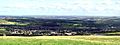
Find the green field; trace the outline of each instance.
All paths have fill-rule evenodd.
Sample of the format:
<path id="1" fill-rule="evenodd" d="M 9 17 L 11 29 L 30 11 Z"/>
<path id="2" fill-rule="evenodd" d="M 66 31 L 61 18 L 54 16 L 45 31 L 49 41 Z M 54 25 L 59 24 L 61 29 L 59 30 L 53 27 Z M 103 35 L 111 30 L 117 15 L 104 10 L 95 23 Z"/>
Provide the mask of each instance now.
<path id="1" fill-rule="evenodd" d="M 103 33 L 106 34 L 120 34 L 120 32 L 111 32 L 109 33 Z"/>
<path id="2" fill-rule="evenodd" d="M 42 36 L 28 37 L 22 37 L 16 36 L 18 37 L 10 36 L 2 36 L 4 37 L 0 37 L 0 45 L 120 45 L 120 37 L 116 36 Z"/>

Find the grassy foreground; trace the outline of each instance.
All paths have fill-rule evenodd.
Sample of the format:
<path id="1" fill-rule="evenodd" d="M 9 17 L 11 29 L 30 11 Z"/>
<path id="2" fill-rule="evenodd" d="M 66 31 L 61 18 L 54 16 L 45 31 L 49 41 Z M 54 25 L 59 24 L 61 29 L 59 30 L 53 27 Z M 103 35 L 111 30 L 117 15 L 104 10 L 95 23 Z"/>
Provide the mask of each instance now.
<path id="1" fill-rule="evenodd" d="M 120 45 L 120 37 L 116 36 L 41 36 L 27 37 L 22 37 L 16 36 L 18 37 L 14 36 L 1 36 L 0 39 L 0 45 Z"/>

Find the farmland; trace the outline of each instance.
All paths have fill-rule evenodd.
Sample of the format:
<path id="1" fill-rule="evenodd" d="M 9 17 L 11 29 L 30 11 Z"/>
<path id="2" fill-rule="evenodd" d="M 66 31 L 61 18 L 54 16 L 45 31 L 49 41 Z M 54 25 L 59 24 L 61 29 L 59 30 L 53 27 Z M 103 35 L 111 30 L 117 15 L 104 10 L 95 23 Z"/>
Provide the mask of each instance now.
<path id="1" fill-rule="evenodd" d="M 41 18 L 31 17 L 20 17 L 18 16 L 14 17 L 14 16 L 12 17 L 8 16 L 2 17 L 0 16 L 1 17 L 0 22 L 0 35 L 3 36 L 1 35 L 14 36 L 67 36 L 82 35 L 102 35 L 106 36 L 104 35 L 109 36 L 119 36 L 120 34 L 115 32 L 120 32 L 120 18 L 118 17 L 84 17 L 83 19 L 83 17 L 65 16 L 64 18 L 60 16 L 60 17 L 55 16 L 53 19 L 51 16 L 51 19 L 48 15 L 48 17 L 44 16 L 47 18 L 39 17 Z M 110 33 L 114 33 L 115 34 L 110 34 Z"/>
<path id="2" fill-rule="evenodd" d="M 60 19 L 57 17 L 49 19 L 51 18 L 47 18 L 47 19 L 42 18 L 28 17 L 30 18 L 26 17 L 28 18 L 23 17 L 19 18 L 17 17 L 13 18 L 13 17 L 10 18 L 6 17 L 2 17 L 2 19 L 0 19 L 0 45 L 120 45 L 120 36 L 119 38 L 120 32 L 120 18 L 114 17 L 103 17 L 105 18 L 99 17 L 100 18 L 96 17 L 91 17 L 87 18 L 89 17 L 84 18 L 80 17 L 75 17 L 75 19 L 71 19 L 71 17 L 64 17 L 66 18 L 65 20 L 62 16 L 63 19 L 60 18 Z"/>
<path id="3" fill-rule="evenodd" d="M 15 36 L 1 36 L 0 39 L 0 45 L 120 45 L 120 37 L 118 36 L 37 36 L 29 37 Z"/>

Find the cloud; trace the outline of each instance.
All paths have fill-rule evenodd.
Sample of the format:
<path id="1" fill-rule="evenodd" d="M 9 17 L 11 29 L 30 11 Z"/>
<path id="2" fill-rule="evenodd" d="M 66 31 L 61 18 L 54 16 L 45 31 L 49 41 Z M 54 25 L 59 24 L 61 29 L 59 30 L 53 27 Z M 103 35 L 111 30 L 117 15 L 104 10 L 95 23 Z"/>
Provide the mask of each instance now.
<path id="1" fill-rule="evenodd" d="M 30 13 L 34 12 L 38 14 L 44 13 L 42 14 L 46 14 L 50 15 L 47 13 L 54 14 L 58 14 L 56 13 L 63 14 L 70 14 L 68 13 L 73 14 L 78 14 L 76 15 L 82 14 L 93 15 L 91 14 L 96 15 L 102 14 L 100 15 L 108 14 L 106 15 L 112 14 L 119 15 L 119 13 L 118 13 L 120 10 L 120 0 L 58 0 L 60 1 L 56 0 L 16 0 L 12 1 L 9 0 L 1 2 L 0 7 L 2 10 L 0 11 L 9 12 L 17 12 L 19 14 L 21 11 Z M 40 12 L 42 13 L 39 13 Z"/>

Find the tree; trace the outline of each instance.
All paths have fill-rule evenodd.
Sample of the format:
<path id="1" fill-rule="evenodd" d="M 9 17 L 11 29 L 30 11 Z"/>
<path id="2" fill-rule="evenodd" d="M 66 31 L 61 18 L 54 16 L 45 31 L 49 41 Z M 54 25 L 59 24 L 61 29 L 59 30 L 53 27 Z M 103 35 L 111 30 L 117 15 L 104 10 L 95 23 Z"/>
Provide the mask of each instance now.
<path id="1" fill-rule="evenodd" d="M 9 32 L 8 31 L 7 32 L 5 28 L 0 28 L 0 34 L 4 35 L 2 36 L 7 36 L 5 35 Z"/>

